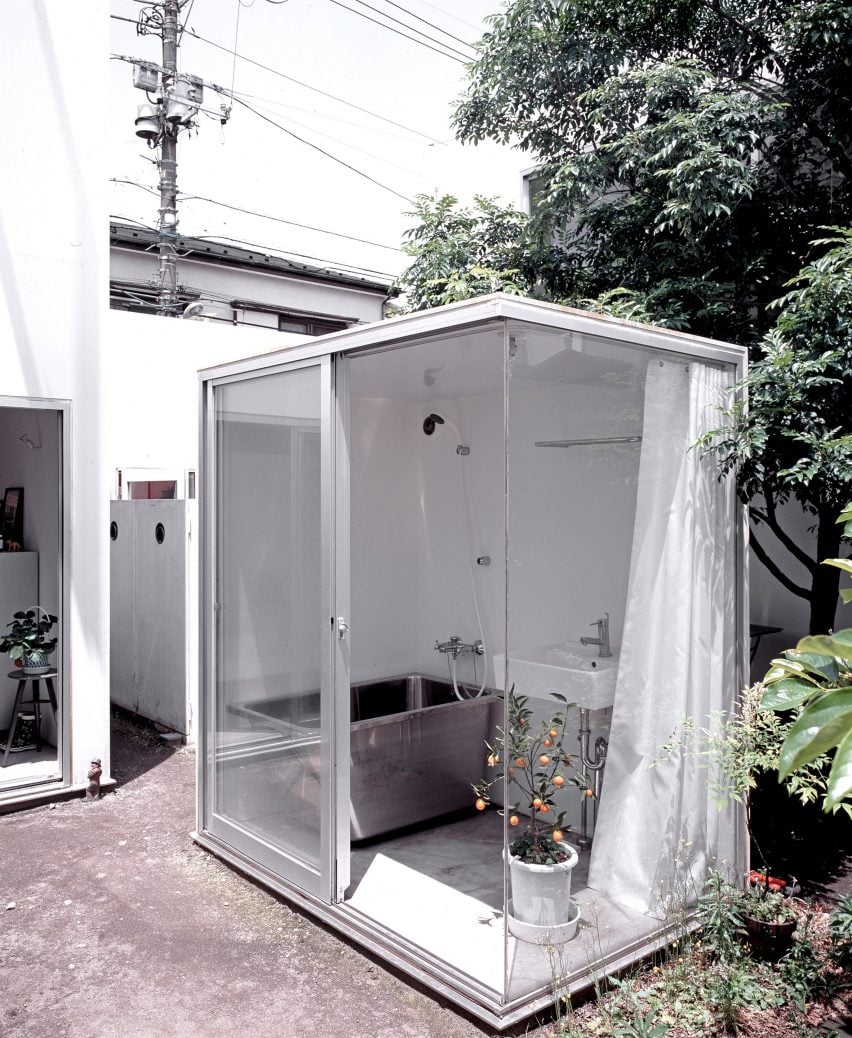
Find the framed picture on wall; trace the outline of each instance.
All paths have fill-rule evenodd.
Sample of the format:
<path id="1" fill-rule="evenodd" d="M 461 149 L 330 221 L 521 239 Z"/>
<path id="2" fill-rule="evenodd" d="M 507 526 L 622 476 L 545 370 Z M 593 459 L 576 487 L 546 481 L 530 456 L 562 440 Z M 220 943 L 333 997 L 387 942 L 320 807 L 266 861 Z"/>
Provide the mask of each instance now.
<path id="1" fill-rule="evenodd" d="M 5 490 L 2 511 L 2 534 L 4 546 L 8 549 L 11 543 L 23 547 L 23 511 L 24 487 L 10 487 Z"/>

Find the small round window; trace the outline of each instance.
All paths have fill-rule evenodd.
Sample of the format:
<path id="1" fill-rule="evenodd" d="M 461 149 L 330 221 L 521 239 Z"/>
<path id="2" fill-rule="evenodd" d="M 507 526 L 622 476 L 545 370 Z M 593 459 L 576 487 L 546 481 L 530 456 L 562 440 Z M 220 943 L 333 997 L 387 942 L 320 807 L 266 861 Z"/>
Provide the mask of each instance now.
<path id="1" fill-rule="evenodd" d="M 165 537 L 165 529 L 163 523 L 157 523 L 155 530 L 155 538 L 158 544 L 163 544 Z"/>

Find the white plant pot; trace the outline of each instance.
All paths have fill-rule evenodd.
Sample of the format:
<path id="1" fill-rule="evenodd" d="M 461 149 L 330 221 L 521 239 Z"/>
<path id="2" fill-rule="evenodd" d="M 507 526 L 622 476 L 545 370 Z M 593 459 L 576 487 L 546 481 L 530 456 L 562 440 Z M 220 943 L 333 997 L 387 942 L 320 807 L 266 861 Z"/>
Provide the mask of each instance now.
<path id="1" fill-rule="evenodd" d="M 558 926 L 539 926 L 519 921 L 513 913 L 513 903 L 511 898 L 508 903 L 508 928 L 513 937 L 524 942 L 544 947 L 553 947 L 567 942 L 575 936 L 580 922 L 580 909 L 576 902 L 571 901 L 569 918 L 567 922 Z"/>
<path id="2" fill-rule="evenodd" d="M 537 927 L 560 927 L 573 921 L 577 911 L 570 898 L 572 873 L 579 859 L 577 850 L 563 841 L 562 845 L 569 855 L 565 862 L 541 865 L 526 863 L 509 854 L 513 912 L 514 917 L 520 922 Z"/>

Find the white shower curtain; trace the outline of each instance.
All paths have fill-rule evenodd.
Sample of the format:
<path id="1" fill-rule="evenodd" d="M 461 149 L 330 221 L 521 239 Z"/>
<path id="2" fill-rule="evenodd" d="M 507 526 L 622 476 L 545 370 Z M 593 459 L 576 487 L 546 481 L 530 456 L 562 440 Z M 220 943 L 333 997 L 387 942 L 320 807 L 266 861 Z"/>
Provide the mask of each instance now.
<path id="1" fill-rule="evenodd" d="M 692 717 L 698 727 L 707 725 L 710 712 L 729 709 L 737 691 L 734 685 L 736 642 L 736 527 L 738 511 L 730 481 L 719 482 L 715 462 L 690 447 L 699 436 L 720 423 L 719 406 L 731 403 L 724 392 L 733 382 L 727 370 L 697 362 L 651 359 L 646 376 L 643 436 L 626 612 L 606 767 L 590 866 L 589 885 L 613 899 L 641 912 L 664 916 L 673 900 L 691 899 L 700 889 L 709 862 L 731 860 L 738 851 L 730 816 L 720 814 L 708 793 L 708 772 L 688 756 L 659 764 L 661 749 L 685 717 Z"/>

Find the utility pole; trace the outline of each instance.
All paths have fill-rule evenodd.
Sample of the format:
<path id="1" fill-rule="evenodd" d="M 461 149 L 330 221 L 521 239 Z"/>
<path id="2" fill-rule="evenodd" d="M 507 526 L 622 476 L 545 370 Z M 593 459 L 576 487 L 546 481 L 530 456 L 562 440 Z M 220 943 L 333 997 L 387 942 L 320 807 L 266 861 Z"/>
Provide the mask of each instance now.
<path id="1" fill-rule="evenodd" d="M 177 139 L 180 123 L 169 119 L 169 99 L 176 83 L 177 65 L 178 0 L 163 0 L 162 43 L 162 79 L 163 99 L 161 103 L 161 146 L 159 166 L 160 203 L 158 224 L 159 252 L 159 284 L 158 303 L 160 313 L 165 316 L 176 316 L 178 298 L 176 245 L 178 220 L 177 211 Z"/>
<path id="2" fill-rule="evenodd" d="M 199 77 L 177 72 L 177 60 L 179 41 L 179 12 L 188 0 L 159 0 L 140 11 L 136 29 L 140 35 L 159 35 L 162 42 L 162 65 L 136 58 L 124 58 L 134 65 L 134 87 L 145 91 L 149 103 L 138 106 L 135 134 L 146 141 L 149 147 L 159 149 L 158 160 L 160 202 L 157 223 L 159 263 L 157 275 L 150 281 L 157 293 L 157 312 L 164 316 L 179 317 L 180 303 L 176 250 L 178 218 L 177 211 L 177 142 L 180 131 L 192 127 L 203 100 L 203 82 Z M 223 103 L 219 119 L 224 125 L 231 109 Z"/>

